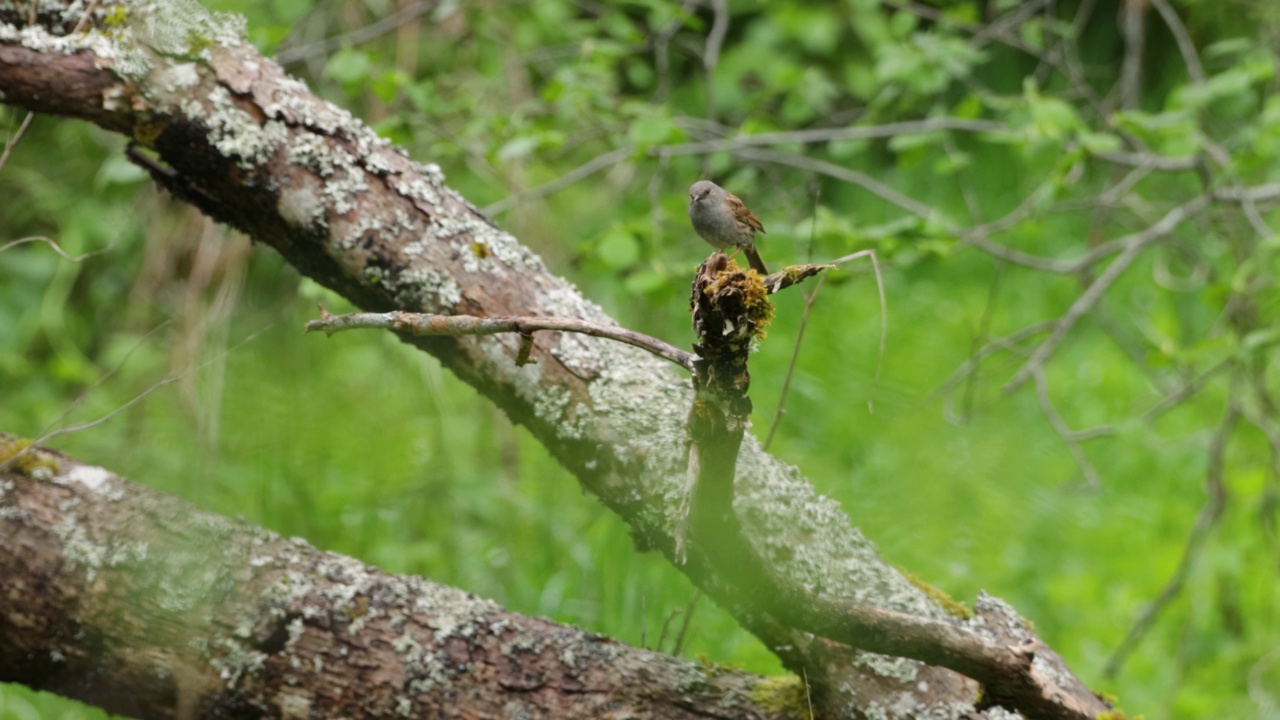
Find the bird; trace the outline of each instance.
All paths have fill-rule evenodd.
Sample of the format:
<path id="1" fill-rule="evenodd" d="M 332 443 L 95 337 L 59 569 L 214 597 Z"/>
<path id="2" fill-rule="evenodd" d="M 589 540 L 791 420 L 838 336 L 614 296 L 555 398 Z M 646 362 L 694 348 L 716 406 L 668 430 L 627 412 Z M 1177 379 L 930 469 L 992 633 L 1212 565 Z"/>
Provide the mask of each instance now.
<path id="1" fill-rule="evenodd" d="M 709 180 L 700 180 L 690 187 L 689 215 L 691 223 L 696 233 L 709 244 L 721 251 L 733 245 L 735 254 L 740 249 L 745 255 L 751 267 L 764 277 L 768 272 L 754 245 L 755 232 L 765 233 L 761 222 L 738 197 Z"/>

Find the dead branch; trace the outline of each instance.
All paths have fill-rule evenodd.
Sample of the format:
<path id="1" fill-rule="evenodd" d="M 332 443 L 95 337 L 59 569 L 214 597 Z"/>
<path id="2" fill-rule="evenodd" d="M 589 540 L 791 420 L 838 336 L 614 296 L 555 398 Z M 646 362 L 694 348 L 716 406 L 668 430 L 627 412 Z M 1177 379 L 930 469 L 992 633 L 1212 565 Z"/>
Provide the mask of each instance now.
<path id="1" fill-rule="evenodd" d="M 750 718 L 796 717 L 798 710 L 765 710 L 763 705 L 777 700 L 762 678 L 724 667 L 709 673 L 702 664 L 628 646 L 604 636 L 513 613 L 490 601 L 414 576 L 398 576 L 238 521 L 205 513 L 183 502 L 41 447 L 11 472 L 0 473 L 0 572 L 7 592 L 0 604 L 0 681 L 19 682 L 140 719 L 235 716 L 384 718 L 423 717 L 521 717 Z M 0 458 L 27 444 L 0 433 Z"/>
<path id="2" fill-rule="evenodd" d="M 460 315 L 436 315 L 393 311 L 385 313 L 359 313 L 331 315 L 321 307 L 321 317 L 308 322 L 304 329 L 309 332 L 323 332 L 329 335 L 347 330 L 360 329 L 385 329 L 417 336 L 448 336 L 453 337 L 507 333 L 529 335 L 537 331 L 569 332 L 610 339 L 645 350 L 656 356 L 670 361 L 688 371 L 693 371 L 693 355 L 660 340 L 619 326 L 590 322 L 574 318 L 520 317 L 479 317 Z"/>

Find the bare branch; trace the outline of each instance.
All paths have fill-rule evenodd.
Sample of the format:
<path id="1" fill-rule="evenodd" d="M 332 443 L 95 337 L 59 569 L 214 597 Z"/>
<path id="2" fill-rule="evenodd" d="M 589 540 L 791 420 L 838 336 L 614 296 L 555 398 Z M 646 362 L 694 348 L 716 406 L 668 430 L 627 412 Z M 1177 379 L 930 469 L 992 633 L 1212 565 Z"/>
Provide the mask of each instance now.
<path id="1" fill-rule="evenodd" d="M 1177 14 L 1166 0 L 1149 0 L 1158 12 L 1173 36 L 1187 69 L 1189 78 L 1197 84 L 1202 83 L 1206 80 L 1206 75 L 1194 45 L 1186 28 Z"/>
<path id="2" fill-rule="evenodd" d="M 3 151 L 0 151 L 0 169 L 1 171 L 9 158 L 13 149 L 20 140 L 31 123 L 36 113 L 28 111 L 18 129 L 6 140 Z"/>
<path id="3" fill-rule="evenodd" d="M 1008 129 L 1004 123 L 986 120 L 949 117 L 937 117 L 927 119 L 870 125 L 826 128 L 761 133 L 665 146 L 654 148 L 653 153 L 664 156 L 675 156 L 739 150 L 751 147 L 872 139 L 951 130 L 973 132 L 1000 132 Z"/>
<path id="4" fill-rule="evenodd" d="M 1047 382 L 1042 368 L 1037 368 L 1033 374 L 1038 399 L 1041 410 L 1061 439 L 1067 446 L 1084 478 L 1085 489 L 1094 490 L 1101 486 L 1101 478 L 1081 446 L 1080 434 L 1070 429 L 1054 407 L 1049 396 Z M 1095 430 L 1088 437 L 1096 437 L 1105 431 Z"/>
<path id="5" fill-rule="evenodd" d="M 1163 156 L 1151 153 L 1117 152 L 1097 152 L 1094 156 L 1111 163 L 1171 172 L 1196 170 L 1200 162 L 1198 156 L 1187 156 L 1175 157 Z"/>
<path id="6" fill-rule="evenodd" d="M 490 216 L 495 216 L 521 204 L 546 197 L 566 188 L 593 174 L 617 164 L 632 156 L 635 151 L 633 147 L 623 147 L 600 155 L 577 167 L 554 180 L 527 190 L 521 191 L 481 208 L 482 212 Z"/>
<path id="7" fill-rule="evenodd" d="M 1198 515 L 1186 543 L 1181 561 L 1173 575 L 1159 594 L 1146 608 L 1108 660 L 1104 670 L 1105 677 L 1116 677 L 1124 663 L 1148 632 L 1158 616 L 1177 596 L 1198 559 L 1208 535 L 1221 516 L 1226 506 L 1227 493 L 1223 478 L 1226 446 L 1241 414 L 1233 396 L 1225 415 L 1210 441 L 1208 464 L 1205 475 L 1205 487 L 1207 498 Z"/>
<path id="8" fill-rule="evenodd" d="M 332 315 L 320 307 L 322 317 L 308 322 L 305 327 L 306 332 L 324 332 L 329 335 L 346 330 L 361 329 L 385 329 L 418 336 L 448 336 L 453 337 L 507 333 L 527 335 L 537 331 L 571 332 L 614 340 L 642 349 L 692 372 L 694 355 L 650 336 L 620 327 L 573 318 L 540 317 L 530 316 L 486 317 L 426 314 L 397 311 L 382 313 L 358 313 Z"/>
<path id="9" fill-rule="evenodd" d="M 56 241 L 44 236 L 31 236 L 11 241 L 0 246 L 0 253 L 14 247 L 28 243 L 39 242 L 46 243 L 59 255 L 70 262 L 77 263 L 94 256 L 108 252 L 113 246 L 114 242 L 102 248 L 75 256 L 69 255 Z"/>
<path id="10" fill-rule="evenodd" d="M 868 410 L 873 411 L 874 396 L 880 381 L 887 344 L 887 298 L 881 269 L 874 249 L 868 249 L 844 256 L 833 261 L 831 265 L 838 266 L 844 263 L 864 256 L 870 258 L 877 286 L 880 314 L 880 331 L 876 370 L 872 382 L 870 396 L 868 400 Z"/>
<path id="11" fill-rule="evenodd" d="M 1101 298 L 1110 287 L 1146 247 L 1164 238 L 1186 220 L 1204 210 L 1215 200 L 1241 202 L 1246 200 L 1255 201 L 1280 197 L 1280 182 L 1245 189 L 1229 188 L 1198 196 L 1172 209 L 1158 221 L 1140 232 L 1131 234 L 1097 247 L 1076 262 L 1080 270 L 1119 247 L 1125 248 L 1121 254 L 1086 290 L 1057 322 L 1051 335 L 1004 387 L 1006 393 L 1014 391 L 1028 380 L 1033 369 L 1047 361 L 1072 328 Z"/>
<path id="12" fill-rule="evenodd" d="M 928 221 L 942 220 L 942 215 L 926 204 L 905 195 L 864 173 L 834 163 L 797 154 L 750 148 L 746 148 L 734 151 L 737 156 L 749 159 L 789 166 L 818 173 L 860 186 L 880 198 Z"/>
<path id="13" fill-rule="evenodd" d="M 277 53 L 275 57 L 276 61 L 283 65 L 289 65 L 310 59 L 315 56 L 329 54 L 345 46 L 359 45 L 395 31 L 406 22 L 431 12 L 440 4 L 437 0 L 412 3 L 369 25 L 344 34 L 319 41 L 284 49 Z"/>
<path id="14" fill-rule="evenodd" d="M 764 450 L 768 451 L 785 412 L 786 402 L 800 349 L 808 324 L 809 319 L 814 304 L 825 280 L 827 275 L 822 275 L 812 290 L 806 294 L 804 306 L 789 362 L 779 394 L 779 398 L 770 427 L 762 446 Z"/>

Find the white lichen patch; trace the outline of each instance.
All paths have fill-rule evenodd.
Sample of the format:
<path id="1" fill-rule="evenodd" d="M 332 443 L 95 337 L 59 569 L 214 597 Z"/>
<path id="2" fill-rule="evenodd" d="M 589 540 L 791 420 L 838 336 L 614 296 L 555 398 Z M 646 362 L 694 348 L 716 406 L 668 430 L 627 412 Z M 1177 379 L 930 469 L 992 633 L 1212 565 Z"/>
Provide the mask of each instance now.
<path id="1" fill-rule="evenodd" d="M 326 208 L 310 178 L 306 177 L 301 185 L 295 185 L 283 188 L 278 196 L 277 209 L 282 218 L 292 226 L 301 229 L 324 229 Z"/>
<path id="2" fill-rule="evenodd" d="M 68 505 L 78 505 L 78 503 L 63 503 L 60 509 L 64 517 L 53 528 L 55 535 L 63 542 L 62 552 L 68 571 L 83 570 L 86 583 L 91 583 L 96 579 L 98 571 L 102 568 L 108 550 L 106 546 L 91 539 L 81 525 L 77 514 Z"/>
<path id="3" fill-rule="evenodd" d="M 322 177 L 332 176 L 338 166 L 346 167 L 350 166 L 350 155 L 332 146 L 326 137 L 318 134 L 300 133 L 288 147 L 288 163 L 309 169 Z"/>
<path id="4" fill-rule="evenodd" d="M 384 156 L 383 152 L 373 151 L 362 155 L 362 164 L 366 170 L 375 175 L 380 176 L 391 175 L 398 171 L 398 165 L 392 160 L 390 160 Z M 362 152 L 361 147 L 367 143 L 359 142 L 357 145 L 357 152 Z"/>
<path id="5" fill-rule="evenodd" d="M 73 464 L 66 473 L 53 479 L 56 484 L 67 485 L 77 483 L 95 493 L 102 493 L 109 490 L 112 473 L 100 467 L 87 465 Z"/>
<path id="6" fill-rule="evenodd" d="M 329 199 L 332 209 L 338 214 L 345 214 L 357 209 L 359 205 L 360 196 L 368 191 L 369 188 L 364 171 L 343 166 L 338 173 L 327 179 L 324 184 L 323 194 Z"/>
<path id="7" fill-rule="evenodd" d="M 427 312 L 452 313 L 462 300 L 462 289 L 450 275 L 436 268 L 420 266 L 402 273 L 397 278 L 396 285 L 393 289 L 399 308 L 420 308 Z"/>
<path id="8" fill-rule="evenodd" d="M 267 117 L 284 120 L 292 124 L 298 124 L 337 137 L 355 138 L 362 134 L 371 132 L 347 111 L 327 101 L 320 101 L 313 96 L 305 84 L 293 78 L 283 77 L 276 82 L 272 96 L 260 105 Z"/>
<path id="9" fill-rule="evenodd" d="M 224 638 L 214 642 L 213 648 L 208 649 L 210 665 L 219 673 L 219 677 L 224 680 L 229 688 L 234 688 L 241 678 L 247 675 L 257 674 L 263 668 L 268 657 L 265 653 L 246 647 L 235 639 Z"/>
<path id="10" fill-rule="evenodd" d="M 243 16 L 230 13 L 212 13 L 194 0 L 154 0 L 150 2 L 134 2 L 129 4 L 129 18 L 142 42 L 163 55 L 183 57 L 198 57 L 209 61 L 208 47 L 215 44 L 225 47 L 235 47 L 245 43 L 246 21 Z"/>
<path id="11" fill-rule="evenodd" d="M 968 621 L 969 626 L 980 629 L 990 623 L 999 623 L 1003 621 L 1001 630 L 1005 634 L 1019 641 L 1035 641 L 1034 633 L 1013 607 L 1001 599 L 981 590 L 974 604 L 975 616 Z"/>
<path id="12" fill-rule="evenodd" d="M 183 112 L 192 118 L 201 120 L 209 129 L 209 142 L 225 157 L 236 159 L 239 166 L 245 169 L 255 169 L 273 156 L 289 140 L 289 132 L 284 123 L 272 119 L 260 126 L 251 115 L 235 106 L 227 88 L 217 87 L 206 96 L 213 107 L 206 112 L 198 101 L 190 100 L 183 102 Z"/>
<path id="13" fill-rule="evenodd" d="M 306 690 L 299 688 L 282 688 L 277 695 L 276 703 L 283 720 L 305 720 L 311 717 L 312 713 L 313 698 Z"/>
<path id="14" fill-rule="evenodd" d="M 287 634 L 287 639 L 285 645 L 286 648 L 291 647 L 300 639 L 305 631 L 305 621 L 300 617 L 296 617 L 290 621 L 286 628 Z"/>
<path id="15" fill-rule="evenodd" d="M 431 693 L 443 688 L 447 688 L 452 684 L 446 657 L 442 654 L 429 651 L 410 635 L 406 632 L 392 641 L 392 647 L 399 655 L 405 671 L 408 689 L 415 694 Z"/>
<path id="16" fill-rule="evenodd" d="M 443 233 L 452 236 L 458 236 L 484 242 L 492 255 L 504 264 L 520 274 L 529 273 L 543 273 L 547 271 L 540 257 L 505 231 L 497 231 L 479 216 L 468 213 L 461 219 L 451 223 L 442 221 L 441 225 L 447 227 Z"/>
<path id="17" fill-rule="evenodd" d="M 617 325 L 615 321 L 597 304 L 587 299 L 568 281 L 560 280 L 557 285 L 542 291 L 540 304 L 548 314 L 559 317 L 571 317 L 609 325 Z"/>
<path id="18" fill-rule="evenodd" d="M 403 197 L 409 200 L 421 209 L 428 212 L 439 208 L 441 202 L 439 185 L 435 184 L 423 177 L 410 176 L 408 177 L 398 177 L 390 182 L 390 186 Z"/>
<path id="19" fill-rule="evenodd" d="M 155 85 L 167 92 L 176 93 L 193 87 L 199 83 L 200 77 L 195 63 L 180 63 L 160 68 L 153 79 Z"/>
<path id="20" fill-rule="evenodd" d="M 18 28 L 11 25 L 0 23 L 0 39 L 11 42 L 16 41 L 24 47 L 43 53 L 72 54 L 83 51 L 89 51 L 102 62 L 113 65 L 118 72 L 128 75 L 125 70 L 139 70 L 136 66 L 125 60 L 132 60 L 134 64 L 138 61 L 137 52 L 125 53 L 126 43 L 118 43 L 97 32 L 68 35 L 54 35 L 41 25 L 28 25 Z M 144 61 L 141 68 L 145 72 L 147 65 Z"/>
<path id="21" fill-rule="evenodd" d="M 860 654 L 854 663 L 880 676 L 893 679 L 904 684 L 915 682 L 922 664 L 917 661 L 899 657 L 893 657 L 866 652 Z"/>
<path id="22" fill-rule="evenodd" d="M 890 701 L 875 700 L 860 708 L 852 709 L 851 715 L 861 715 L 873 720 L 955 720 L 970 716 L 974 709 L 973 703 L 951 702 L 936 704 L 925 704 L 909 693 L 900 693 Z"/>
<path id="23" fill-rule="evenodd" d="M 541 419 L 550 423 L 559 425 L 563 424 L 565 414 L 572 402 L 572 396 L 568 390 L 561 386 L 547 386 L 539 389 L 532 398 L 535 414 Z M 570 434 L 577 439 L 580 434 L 580 429 Z M 524 369 L 533 373 L 534 369 L 527 365 Z"/>

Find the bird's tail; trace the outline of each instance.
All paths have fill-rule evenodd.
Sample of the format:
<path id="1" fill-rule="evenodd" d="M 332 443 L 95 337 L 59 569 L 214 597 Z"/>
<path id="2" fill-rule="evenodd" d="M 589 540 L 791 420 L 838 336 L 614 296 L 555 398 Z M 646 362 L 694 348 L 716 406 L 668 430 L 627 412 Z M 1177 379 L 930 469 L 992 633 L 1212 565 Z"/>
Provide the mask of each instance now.
<path id="1" fill-rule="evenodd" d="M 754 246 L 745 246 L 743 251 L 751 267 L 757 271 L 762 276 L 766 276 L 769 274 L 767 269 Z"/>

